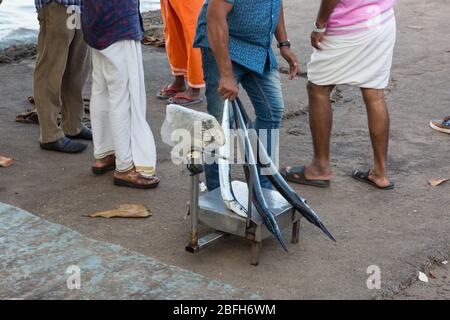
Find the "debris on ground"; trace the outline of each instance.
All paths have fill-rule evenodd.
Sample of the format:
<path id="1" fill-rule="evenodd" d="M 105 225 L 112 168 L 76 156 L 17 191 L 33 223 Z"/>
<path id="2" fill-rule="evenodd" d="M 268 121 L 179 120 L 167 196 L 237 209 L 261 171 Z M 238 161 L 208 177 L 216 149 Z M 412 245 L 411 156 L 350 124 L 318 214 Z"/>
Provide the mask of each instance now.
<path id="1" fill-rule="evenodd" d="M 446 260 L 444 261 L 442 261 L 443 266 L 444 265 L 447 265 L 448 263 L 448 261 Z"/>
<path id="2" fill-rule="evenodd" d="M 28 124 L 39 124 L 39 120 L 37 110 L 35 106 L 35 102 L 34 97 L 30 96 L 27 99 L 28 106 L 24 112 L 18 114 L 15 119 L 16 122 Z M 83 100 L 85 116 L 84 115 L 83 122 L 84 126 L 91 128 L 90 115 L 90 99 L 84 98 Z M 61 115 L 59 115 L 57 120 L 59 124 L 61 121 Z"/>
<path id="3" fill-rule="evenodd" d="M 146 208 L 147 207 L 143 205 L 129 204 L 122 204 L 117 209 L 100 212 L 89 215 L 86 216 L 89 217 L 113 218 L 146 218 L 152 216 L 152 214 L 150 210 Z"/>
<path id="4" fill-rule="evenodd" d="M 436 273 L 432 270 L 431 269 L 428 273 L 431 278 L 433 279 L 437 279 L 437 277 Z"/>
<path id="5" fill-rule="evenodd" d="M 428 277 L 425 273 L 419 271 L 418 279 L 422 282 L 428 283 L 429 282 Z"/>
<path id="6" fill-rule="evenodd" d="M 446 178 L 442 179 L 430 179 L 428 180 L 428 184 L 433 187 L 435 187 L 443 184 L 449 181 L 450 181 L 450 178 Z"/>
<path id="7" fill-rule="evenodd" d="M 0 155 L 0 167 L 2 167 L 6 168 L 12 166 L 14 162 L 14 160 L 10 158 L 5 157 Z"/>
<path id="8" fill-rule="evenodd" d="M 165 47 L 165 39 L 163 38 L 157 38 L 153 36 L 145 36 L 142 41 L 142 44 L 145 45 L 149 45 L 161 48 L 164 47 Z"/>

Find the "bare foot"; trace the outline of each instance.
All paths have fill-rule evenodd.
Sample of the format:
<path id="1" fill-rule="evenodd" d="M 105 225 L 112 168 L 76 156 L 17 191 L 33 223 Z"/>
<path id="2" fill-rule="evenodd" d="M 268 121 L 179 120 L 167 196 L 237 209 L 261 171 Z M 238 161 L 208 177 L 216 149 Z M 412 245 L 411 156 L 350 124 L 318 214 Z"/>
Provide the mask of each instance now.
<path id="1" fill-rule="evenodd" d="M 311 180 L 331 180 L 332 176 L 332 174 L 330 166 L 321 166 L 317 165 L 313 162 L 310 164 L 305 166 L 305 178 Z"/>
<path id="2" fill-rule="evenodd" d="M 157 96 L 159 98 L 169 99 L 176 95 L 178 93 L 185 92 L 186 90 L 186 86 L 185 81 L 183 76 L 177 76 L 171 84 L 166 86 L 160 90 Z"/>
<path id="3" fill-rule="evenodd" d="M 368 178 L 378 186 L 378 187 L 383 188 L 384 188 L 390 185 L 391 183 L 387 175 L 383 174 L 381 175 L 377 173 L 376 172 L 374 169 L 372 169 L 369 174 Z"/>
<path id="4" fill-rule="evenodd" d="M 171 103 L 182 105 L 186 103 L 186 101 L 194 101 L 199 99 L 200 97 L 200 89 L 196 88 L 188 87 L 188 89 L 184 91 L 179 93 L 171 99 Z M 183 97 L 187 98 L 189 99 L 183 99 Z"/>

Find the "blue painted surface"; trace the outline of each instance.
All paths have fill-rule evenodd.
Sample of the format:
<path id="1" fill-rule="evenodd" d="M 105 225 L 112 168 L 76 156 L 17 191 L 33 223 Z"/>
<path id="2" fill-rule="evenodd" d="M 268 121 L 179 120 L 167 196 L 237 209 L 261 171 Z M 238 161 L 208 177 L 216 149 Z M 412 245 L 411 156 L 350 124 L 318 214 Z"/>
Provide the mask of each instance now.
<path id="1" fill-rule="evenodd" d="M 168 265 L 154 259 L 128 250 L 120 246 L 88 238 L 68 228 L 47 221 L 20 209 L 0 203 L 0 299 L 258 299 L 258 296 L 235 288 L 229 285 L 177 267 Z M 66 283 L 69 276 L 66 271 L 71 264 L 81 268 L 81 290 L 69 290 Z"/>

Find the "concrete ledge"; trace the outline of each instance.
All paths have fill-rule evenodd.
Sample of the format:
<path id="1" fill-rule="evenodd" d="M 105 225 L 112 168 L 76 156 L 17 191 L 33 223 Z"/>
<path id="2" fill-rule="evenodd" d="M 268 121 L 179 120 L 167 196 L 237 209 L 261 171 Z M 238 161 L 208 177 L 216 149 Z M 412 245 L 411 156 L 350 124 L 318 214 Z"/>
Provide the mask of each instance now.
<path id="1" fill-rule="evenodd" d="M 7 299 L 258 299 L 257 295 L 248 293 L 221 282 L 212 280 L 195 273 L 162 263 L 152 258 L 132 252 L 120 246 L 94 240 L 86 237 L 68 228 L 49 222 L 20 209 L 0 203 L 0 299 Z M 68 290 L 67 283 L 70 274 L 66 274 L 67 267 L 77 265 L 81 271 L 81 290 Z"/>

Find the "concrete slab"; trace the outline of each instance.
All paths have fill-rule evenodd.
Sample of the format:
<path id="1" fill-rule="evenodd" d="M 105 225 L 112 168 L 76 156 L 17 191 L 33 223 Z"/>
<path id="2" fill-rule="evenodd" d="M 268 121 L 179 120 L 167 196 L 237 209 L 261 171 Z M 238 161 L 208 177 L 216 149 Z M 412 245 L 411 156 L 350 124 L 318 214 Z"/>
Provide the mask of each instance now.
<path id="1" fill-rule="evenodd" d="M 257 295 L 245 292 L 222 282 L 209 279 L 196 273 L 165 264 L 152 258 L 128 250 L 120 246 L 88 238 L 68 228 L 47 221 L 20 209 L 0 203 L 0 299 L 149 299 L 194 299 L 198 300 L 213 299 L 258 299 Z M 79 270 L 81 289 L 69 289 L 67 282 L 71 283 Z M 72 265 L 79 269 L 71 269 Z"/>

